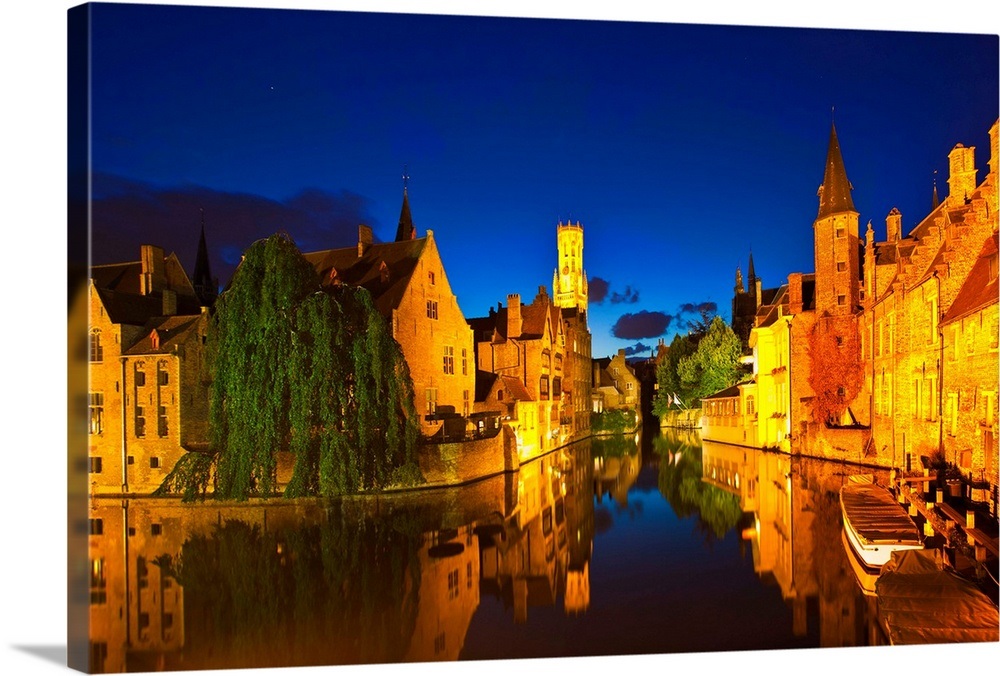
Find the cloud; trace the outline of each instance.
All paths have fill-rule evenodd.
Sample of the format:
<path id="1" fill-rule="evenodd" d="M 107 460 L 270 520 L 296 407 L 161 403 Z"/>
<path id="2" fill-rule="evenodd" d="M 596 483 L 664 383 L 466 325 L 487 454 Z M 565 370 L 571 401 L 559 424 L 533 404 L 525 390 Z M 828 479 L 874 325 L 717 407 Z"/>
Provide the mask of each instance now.
<path id="1" fill-rule="evenodd" d="M 609 297 L 610 286 L 610 282 L 602 278 L 594 276 L 588 280 L 589 301 L 594 304 L 600 304 L 607 300 L 614 304 L 632 304 L 638 302 L 639 298 L 639 293 L 638 289 L 634 289 L 630 286 L 626 286 L 624 292 L 612 292 Z"/>
<path id="2" fill-rule="evenodd" d="M 604 279 L 595 276 L 588 279 L 588 292 L 589 302 L 599 304 L 605 300 L 609 289 L 609 283 Z"/>
<path id="3" fill-rule="evenodd" d="M 633 290 L 631 286 L 626 286 L 624 293 L 613 292 L 609 300 L 613 304 L 618 304 L 622 303 L 631 304 L 638 302 L 639 298 L 639 290 Z"/>
<path id="4" fill-rule="evenodd" d="M 188 273 L 192 275 L 200 233 L 203 209 L 206 235 L 212 273 L 225 286 L 245 251 L 253 242 L 281 231 L 288 233 L 302 251 L 351 246 L 357 242 L 357 226 L 362 223 L 375 226 L 367 212 L 368 202 L 363 196 L 347 191 L 331 192 L 310 187 L 285 200 L 278 201 L 252 194 L 219 191 L 196 185 L 161 187 L 107 174 L 94 175 L 92 254 L 94 264 L 138 260 L 140 244 L 154 244 L 176 254 Z"/>
<path id="5" fill-rule="evenodd" d="M 619 318 L 611 330 L 613 337 L 632 340 L 637 339 L 658 337 L 664 335 L 674 317 L 662 312 L 649 312 L 644 310 L 637 313 L 626 313 Z"/>
<path id="6" fill-rule="evenodd" d="M 634 345 L 625 348 L 625 355 L 630 356 L 638 354 L 647 354 L 652 352 L 652 347 L 644 344 L 644 343 L 639 342 Z"/>

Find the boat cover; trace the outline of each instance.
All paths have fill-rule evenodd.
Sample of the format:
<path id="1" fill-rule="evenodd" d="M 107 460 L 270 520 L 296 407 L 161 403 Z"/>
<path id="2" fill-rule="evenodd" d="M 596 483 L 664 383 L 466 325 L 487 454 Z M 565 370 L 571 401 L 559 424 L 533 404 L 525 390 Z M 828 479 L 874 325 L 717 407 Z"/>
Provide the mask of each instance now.
<path id="1" fill-rule="evenodd" d="M 850 482 L 841 487 L 841 500 L 845 516 L 860 537 L 872 543 L 908 543 L 917 544 L 921 543 L 919 530 L 907 513 L 887 489 L 873 484 Z"/>
<path id="2" fill-rule="evenodd" d="M 875 585 L 879 618 L 891 644 L 897 645 L 1000 641 L 1000 616 L 994 602 L 973 583 L 961 577 L 945 566 L 940 550 L 906 550 L 894 552 Z"/>

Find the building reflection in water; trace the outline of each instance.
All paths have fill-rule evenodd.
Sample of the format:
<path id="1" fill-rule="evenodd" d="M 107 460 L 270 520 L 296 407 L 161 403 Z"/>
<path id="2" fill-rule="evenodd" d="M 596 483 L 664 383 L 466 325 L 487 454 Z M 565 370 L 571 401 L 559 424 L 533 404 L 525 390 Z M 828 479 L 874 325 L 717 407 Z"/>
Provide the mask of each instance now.
<path id="1" fill-rule="evenodd" d="M 91 671 L 99 672 L 356 664 L 460 659 L 472 636 L 497 632 L 497 620 L 514 631 L 542 625 L 561 632 L 557 620 L 600 631 L 608 655 L 633 645 L 615 634 L 631 607 L 618 607 L 605 588 L 623 575 L 635 579 L 649 597 L 676 604 L 678 591 L 665 583 L 676 570 L 694 575 L 689 592 L 712 604 L 734 591 L 729 583 L 701 573 L 679 560 L 651 561 L 602 551 L 608 560 L 630 561 L 628 570 L 593 563 L 595 524 L 606 519 L 609 508 L 642 516 L 643 528 L 625 529 L 638 551 L 680 552 L 693 543 L 700 565 L 746 571 L 749 583 L 769 586 L 784 603 L 790 623 L 788 639 L 778 627 L 775 639 L 796 645 L 832 647 L 882 644 L 874 602 L 858 586 L 842 543 L 838 492 L 853 470 L 841 464 L 724 444 L 702 443 L 695 432 L 671 431 L 641 438 L 596 439 L 567 446 L 522 466 L 519 471 L 459 488 L 337 500 L 272 501 L 250 505 L 186 504 L 164 499 L 93 500 L 89 519 Z M 723 631 L 739 634 L 752 619 L 731 614 Z M 476 632 L 469 629 L 485 600 L 497 599 Z M 557 613 L 535 613 L 542 624 L 528 623 L 531 609 L 548 606 Z M 672 528 L 675 520 L 690 520 L 695 530 Z M 662 644 L 672 651 L 686 644 L 673 638 Z M 678 540 L 652 541 L 650 533 L 668 534 Z M 591 584 L 605 605 L 592 607 Z M 534 644 L 524 656 L 547 650 Z M 740 547 L 714 545 L 723 539 Z M 662 496 L 669 509 L 654 505 Z M 650 513 L 637 514 L 645 501 Z"/>
<path id="2" fill-rule="evenodd" d="M 480 538 L 483 591 L 502 600 L 506 608 L 512 608 L 514 622 L 521 624 L 527 621 L 529 606 L 552 606 L 563 596 L 565 613 L 570 614 L 586 612 L 590 598 L 589 565 L 592 551 L 593 529 L 593 495 L 591 489 L 590 440 L 560 449 L 522 466 L 517 476 L 518 511 L 499 528 L 492 528 Z"/>
<path id="3" fill-rule="evenodd" d="M 592 473 L 588 442 L 560 450 L 522 467 L 521 471 L 463 487 L 376 498 L 353 498 L 330 502 L 314 500 L 274 501 L 252 505 L 187 504 L 161 499 L 93 500 L 90 516 L 90 651 L 92 672 L 300 666 L 458 659 L 481 593 L 499 594 L 509 601 L 516 622 L 526 620 L 528 605 L 553 604 L 562 595 L 566 613 L 584 613 L 589 605 L 589 567 L 593 536 Z"/>
<path id="4" fill-rule="evenodd" d="M 775 584 L 792 610 L 794 634 L 803 637 L 809 629 L 810 607 L 817 620 L 821 647 L 841 647 L 884 644 L 884 639 L 878 626 L 875 599 L 864 594 L 852 570 L 842 543 L 838 491 L 852 470 L 842 464 L 745 447 L 704 441 L 701 445 L 705 482 L 727 491 L 739 499 L 740 509 L 752 520 L 742 531 L 742 538 L 750 545 L 755 572 L 762 580 Z"/>

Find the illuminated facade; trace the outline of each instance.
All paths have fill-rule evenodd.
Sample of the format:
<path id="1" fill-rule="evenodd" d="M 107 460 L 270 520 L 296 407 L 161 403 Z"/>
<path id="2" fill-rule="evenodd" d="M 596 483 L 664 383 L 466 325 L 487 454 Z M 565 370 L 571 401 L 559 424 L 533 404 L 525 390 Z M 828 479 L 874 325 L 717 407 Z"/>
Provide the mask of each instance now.
<path id="1" fill-rule="evenodd" d="M 204 345 L 207 326 L 207 308 L 202 307 L 191 282 L 174 254 L 166 255 L 160 247 L 143 244 L 139 261 L 91 267 L 89 286 L 88 377 L 88 468 L 92 494 L 149 493 L 157 488 L 179 457 L 188 451 L 203 448 L 207 440 L 208 398 L 204 367 Z"/>
<path id="2" fill-rule="evenodd" d="M 475 370 L 472 334 L 449 283 L 433 232 L 428 230 L 425 237 L 417 238 L 410 214 L 408 199 L 405 193 L 396 242 L 375 243 L 369 226 L 360 225 L 357 247 L 311 252 L 304 255 L 321 276 L 324 285 L 344 284 L 363 287 L 371 293 L 375 307 L 390 324 L 393 338 L 399 343 L 413 382 L 415 408 L 419 416 L 422 435 L 429 438 L 444 435 L 444 420 L 450 417 L 469 415 L 473 409 L 475 386 Z"/>

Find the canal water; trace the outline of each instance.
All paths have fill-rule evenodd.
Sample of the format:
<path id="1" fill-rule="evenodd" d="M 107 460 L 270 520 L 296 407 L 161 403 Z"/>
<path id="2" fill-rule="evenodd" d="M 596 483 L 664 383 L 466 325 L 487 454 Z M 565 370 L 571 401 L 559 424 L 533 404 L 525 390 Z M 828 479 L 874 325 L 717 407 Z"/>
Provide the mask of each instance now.
<path id="1" fill-rule="evenodd" d="M 468 660 L 857 646 L 880 644 L 872 597 L 862 594 L 843 544 L 837 491 L 857 467 L 701 441 L 694 432 L 655 430 L 649 434 L 581 441 L 522 466 L 519 471 L 458 488 L 339 500 L 269 501 L 249 504 L 183 503 L 164 499 L 95 500 L 90 516 L 91 671 L 105 672 Z"/>

